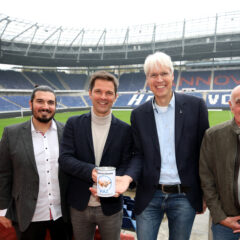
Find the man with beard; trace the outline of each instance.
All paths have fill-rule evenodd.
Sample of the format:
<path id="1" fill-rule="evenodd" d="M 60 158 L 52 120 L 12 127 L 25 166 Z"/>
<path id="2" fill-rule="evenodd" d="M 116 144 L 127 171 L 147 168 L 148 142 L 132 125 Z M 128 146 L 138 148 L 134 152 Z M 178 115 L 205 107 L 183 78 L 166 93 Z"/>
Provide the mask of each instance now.
<path id="1" fill-rule="evenodd" d="M 44 240 L 48 228 L 52 240 L 66 240 L 71 238 L 70 227 L 67 222 L 68 218 L 68 213 L 65 200 L 65 194 L 68 180 L 66 175 L 58 169 L 59 143 L 63 130 L 63 124 L 58 122 L 53 119 L 56 109 L 56 97 L 53 89 L 47 86 L 38 86 L 33 90 L 29 104 L 32 111 L 32 119 L 26 122 L 6 127 L 4 130 L 0 146 L 0 223 L 7 228 L 13 225 L 20 240 Z"/>

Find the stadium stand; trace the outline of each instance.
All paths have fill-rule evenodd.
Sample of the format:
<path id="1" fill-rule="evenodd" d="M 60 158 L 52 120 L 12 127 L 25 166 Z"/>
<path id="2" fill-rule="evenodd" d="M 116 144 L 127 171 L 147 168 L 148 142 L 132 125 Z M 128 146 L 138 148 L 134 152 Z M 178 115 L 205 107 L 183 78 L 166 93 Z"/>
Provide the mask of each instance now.
<path id="1" fill-rule="evenodd" d="M 13 103 L 12 103 L 6 99 L 3 98 L 5 97 L 0 97 L 0 110 L 1 112 L 6 111 L 13 111 L 20 110 L 21 108 L 15 104 Z"/>
<path id="2" fill-rule="evenodd" d="M 213 89 L 217 90 L 224 89 L 232 89 L 238 85 L 240 84 L 240 70 L 218 70 L 214 72 L 214 74 Z"/>
<path id="3" fill-rule="evenodd" d="M 87 80 L 87 75 L 85 74 L 67 74 L 63 72 L 60 72 L 56 74 L 66 83 L 69 88 L 69 90 L 84 90 Z"/>
<path id="4" fill-rule="evenodd" d="M 9 100 L 10 102 L 15 103 L 19 105 L 19 107 L 25 108 L 29 108 L 29 103 L 30 97 L 28 96 L 12 95 L 8 96 L 4 96 L 4 98 Z"/>
<path id="5" fill-rule="evenodd" d="M 228 108 L 228 102 L 230 94 L 230 90 L 240 83 L 240 70 L 235 69 L 231 70 L 204 71 L 182 71 L 180 74 L 175 70 L 174 85 L 175 90 L 184 92 L 205 99 L 208 108 Z M 29 98 L 21 89 L 32 89 L 35 84 L 44 84 L 52 86 L 56 86 L 52 82 L 52 77 L 50 81 L 39 73 L 35 72 L 18 72 L 10 70 L 12 71 L 0 71 L 0 89 L 20 89 L 19 94 L 1 94 L 1 103 L 0 110 L 1 112 L 12 111 L 18 111 L 23 108 L 29 108 L 28 104 Z M 86 90 L 84 90 L 84 86 L 88 86 L 87 75 L 83 74 L 68 74 L 61 72 L 56 74 L 47 72 L 43 75 L 50 77 L 55 76 L 55 80 L 59 77 L 64 84 L 60 87 L 65 89 L 57 94 L 58 108 L 75 108 L 88 107 L 92 105 Z M 153 97 L 152 92 L 147 89 L 144 90 L 145 84 L 145 77 L 142 71 L 138 73 L 127 73 L 121 75 L 123 81 L 120 80 L 119 95 L 113 107 L 129 107 L 134 108 Z M 63 91 L 67 89 L 62 86 L 64 85 L 74 91 L 78 90 L 80 93 L 68 92 Z M 138 85 L 133 84 L 140 79 Z M 210 78 L 212 74 L 213 79 Z M 210 89 L 212 85 L 212 90 Z"/>
<path id="6" fill-rule="evenodd" d="M 180 90 L 188 88 L 192 88 L 198 90 L 210 90 L 211 78 L 211 73 L 210 71 L 206 71 L 202 72 L 203 71 L 192 72 L 194 71 L 188 72 L 183 72 L 185 71 L 181 72 L 181 76 L 179 81 L 178 90 Z"/>
<path id="7" fill-rule="evenodd" d="M 125 73 L 120 76 L 119 81 L 119 87 L 118 91 L 120 92 L 137 91 L 143 89 L 144 89 L 145 81 L 145 76 L 143 72 L 138 72 L 140 73 Z"/>
<path id="8" fill-rule="evenodd" d="M 60 81 L 56 74 L 55 73 L 55 72 L 44 71 L 41 75 L 42 75 L 42 76 L 50 85 L 56 89 L 60 90 L 64 90 L 65 89 L 63 85 Z"/>
<path id="9" fill-rule="evenodd" d="M 32 82 L 34 86 L 37 85 L 49 85 L 51 86 L 39 73 L 35 72 L 23 72 L 23 74 L 28 80 Z"/>
<path id="10" fill-rule="evenodd" d="M 32 89 L 33 87 L 33 85 L 25 78 L 24 77 L 20 72 L 8 70 L 6 71 L 0 70 L 0 87 L 4 89 Z"/>
<path id="11" fill-rule="evenodd" d="M 229 14 L 223 13 L 208 19 L 202 18 L 191 26 L 189 21 L 172 25 L 149 25 L 135 29 L 131 27 L 116 34 L 108 30 L 108 34 L 104 35 L 104 41 L 99 40 L 98 34 L 91 35 L 92 30 L 85 29 L 85 33 L 77 31 L 70 31 L 64 28 L 56 29 L 55 33 L 61 30 L 61 36 L 59 42 L 49 41 L 49 33 L 44 26 L 28 23 L 0 15 L 0 33 L 1 37 L 0 48 L 0 63 L 19 65 L 18 70 L 23 66 L 23 72 L 15 71 L 0 70 L 0 111 L 2 115 L 9 112 L 19 112 L 24 108 L 29 108 L 29 93 L 26 97 L 26 91 L 32 89 L 35 84 L 41 84 L 48 85 L 57 90 L 57 108 L 67 109 L 88 107 L 92 105 L 87 92 L 88 80 L 88 73 L 104 68 L 120 77 L 119 96 L 114 104 L 114 108 L 134 108 L 154 97 L 146 84 L 144 73 L 138 64 L 143 64 L 145 58 L 148 54 L 158 51 L 163 51 L 170 55 L 174 61 L 182 66 L 175 65 L 173 89 L 188 94 L 203 98 L 206 102 L 208 109 L 229 109 L 228 101 L 230 97 L 231 89 L 240 84 L 240 36 L 239 32 L 240 20 L 240 13 L 234 12 Z M 124 197 L 124 215 L 121 228 L 128 230 L 135 231 L 136 225 L 133 210 L 134 200 L 128 197 Z M 14 230 L 6 231 L 0 224 L 0 239 L 12 240 L 16 239 Z M 75 74 L 76 69 L 72 73 L 56 72 L 59 67 L 75 67 L 87 74 Z M 36 31 L 36 37 L 25 34 L 34 26 L 45 31 Z M 121 234 L 121 239 L 134 239 L 132 235 Z M 82 45 L 76 44 L 77 36 L 82 36 Z M 12 32 L 11 26 L 16 23 L 16 33 Z M 94 240 L 100 239 L 98 229 Z M 206 30 L 199 32 L 197 24 Z M 209 31 L 210 22 L 216 27 Z M 48 232 L 45 240 L 51 240 Z M 140 36 L 148 36 L 149 41 Z M 9 93 L 10 89 L 17 90 Z M 49 72 L 49 65 L 53 67 Z M 123 38 L 123 42 L 118 41 Z M 108 40 L 118 40 L 112 42 Z M 184 28 L 186 23 L 188 27 Z"/>
<path id="12" fill-rule="evenodd" d="M 82 96 L 57 96 L 57 102 L 60 104 L 65 106 L 66 107 L 86 107 L 86 106 L 81 97 Z"/>
<path id="13" fill-rule="evenodd" d="M 206 103 L 208 108 L 211 109 L 211 108 L 215 109 L 222 108 L 229 109 L 228 101 L 230 100 L 231 91 L 227 91 L 223 92 L 211 92 L 207 94 L 206 99 Z"/>

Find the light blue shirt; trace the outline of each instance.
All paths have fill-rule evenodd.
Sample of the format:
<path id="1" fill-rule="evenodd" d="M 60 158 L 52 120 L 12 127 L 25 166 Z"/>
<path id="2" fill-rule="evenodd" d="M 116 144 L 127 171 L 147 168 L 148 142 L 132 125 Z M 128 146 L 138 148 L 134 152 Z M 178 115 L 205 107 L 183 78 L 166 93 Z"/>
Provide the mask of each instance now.
<path id="1" fill-rule="evenodd" d="M 174 93 L 168 106 L 162 107 L 157 105 L 153 98 L 153 106 L 155 119 L 157 130 L 158 138 L 160 146 L 161 162 L 160 176 L 159 183 L 162 184 L 167 184 L 171 185 L 176 184 L 181 184 L 176 163 L 175 150 L 175 98 Z"/>

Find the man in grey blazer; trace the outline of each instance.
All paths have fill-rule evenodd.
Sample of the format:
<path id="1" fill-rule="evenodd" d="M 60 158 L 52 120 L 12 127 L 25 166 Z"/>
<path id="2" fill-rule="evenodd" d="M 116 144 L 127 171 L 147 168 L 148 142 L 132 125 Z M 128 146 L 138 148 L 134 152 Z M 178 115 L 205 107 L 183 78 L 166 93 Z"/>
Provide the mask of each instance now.
<path id="1" fill-rule="evenodd" d="M 232 90 L 232 91 L 229 103 L 230 109 L 234 117 L 232 119 L 209 128 L 205 133 L 201 147 L 200 156 L 200 172 L 201 184 L 206 202 L 212 218 L 212 225 L 211 227 L 214 240 L 227 240 L 240 239 L 240 226 L 239 222 L 240 218 L 240 195 L 239 191 L 240 187 L 239 169 L 240 163 L 240 114 L 240 84 Z"/>
<path id="2" fill-rule="evenodd" d="M 31 98 L 29 102 L 32 113 L 32 119 L 26 122 L 6 127 L 3 134 L 0 145 L 0 222 L 3 226 L 8 227 L 14 226 L 19 239 L 24 240 L 44 240 L 48 228 L 52 240 L 63 240 L 70 239 L 70 228 L 66 222 L 68 218 L 68 213 L 65 201 L 65 190 L 67 186 L 67 176 L 62 172 L 58 170 L 59 143 L 63 130 L 63 124 L 53 119 L 56 109 L 56 97 L 53 89 L 47 86 L 38 86 L 33 90 Z"/>

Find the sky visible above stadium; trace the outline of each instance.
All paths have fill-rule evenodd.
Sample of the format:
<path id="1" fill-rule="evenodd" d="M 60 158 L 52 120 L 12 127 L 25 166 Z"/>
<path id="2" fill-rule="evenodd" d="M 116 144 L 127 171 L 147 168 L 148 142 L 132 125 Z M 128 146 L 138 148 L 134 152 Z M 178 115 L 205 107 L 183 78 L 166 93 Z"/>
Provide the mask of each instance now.
<path id="1" fill-rule="evenodd" d="M 42 24 L 68 27 L 87 28 L 117 28 L 129 26 L 154 23 L 159 24 L 169 22 L 181 21 L 185 19 L 192 19 L 211 16 L 214 16 L 218 13 L 237 11 L 240 10 L 239 0 L 230 0 L 226 1 L 212 0 L 164 0 L 147 0 L 145 1 L 139 0 L 57 0 L 3 0 L 1 3 L 0 13 L 7 15 L 13 18 L 28 20 Z"/>

